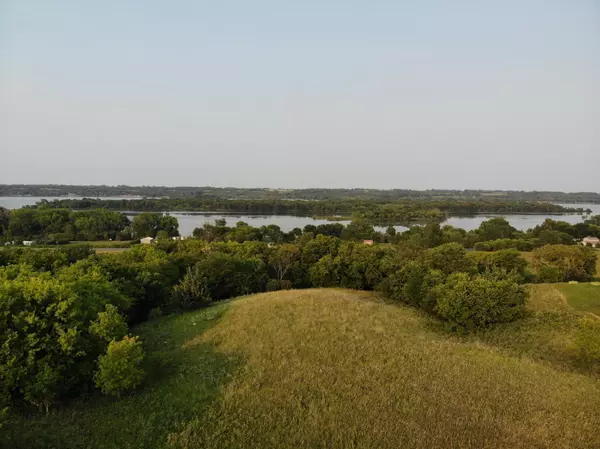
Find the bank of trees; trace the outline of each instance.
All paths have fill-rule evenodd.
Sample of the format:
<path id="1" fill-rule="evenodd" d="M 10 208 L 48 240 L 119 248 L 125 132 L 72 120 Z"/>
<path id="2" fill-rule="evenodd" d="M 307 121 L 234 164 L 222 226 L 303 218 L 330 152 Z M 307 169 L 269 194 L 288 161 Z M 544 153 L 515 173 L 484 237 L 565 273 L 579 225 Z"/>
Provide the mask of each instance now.
<path id="1" fill-rule="evenodd" d="M 72 241 L 123 240 L 129 240 L 148 236 L 157 237 L 169 237 L 179 235 L 177 218 L 160 213 L 144 213 L 137 215 L 131 221 L 124 213 L 103 209 L 83 210 L 59 209 L 43 207 L 41 208 L 23 208 L 11 211 L 0 209 L 0 242 L 17 242 L 29 240 L 47 244 L 63 244 Z"/>
<path id="2" fill-rule="evenodd" d="M 22 208 L 10 212 L 7 225 L 5 225 L 1 238 L 6 241 L 34 240 L 51 244 L 68 242 L 74 240 L 84 241 L 103 240 L 131 240 L 130 220 L 126 216 L 118 212 L 101 209 L 86 211 L 74 211 L 69 209 L 35 208 Z"/>
<path id="3" fill-rule="evenodd" d="M 49 197 L 73 195 L 92 198 L 122 196 L 186 198 L 194 198 L 198 197 L 247 200 L 266 199 L 336 200 L 393 201 L 411 199 L 420 200 L 424 199 L 447 200 L 480 200 L 548 202 L 567 203 L 600 203 L 600 194 L 592 192 L 582 192 L 570 193 L 546 191 L 499 191 L 432 189 L 428 190 L 390 189 L 385 190 L 356 188 L 352 189 L 322 189 L 318 188 L 304 189 L 235 188 L 231 187 L 222 188 L 205 186 L 201 187 L 184 186 L 180 187 L 152 186 L 100 186 L 84 185 L 80 186 L 68 185 L 0 185 L 0 196 L 44 196 Z"/>
<path id="4" fill-rule="evenodd" d="M 101 208 L 115 210 L 145 211 L 149 212 L 170 210 L 177 211 L 215 211 L 228 213 L 277 215 L 362 217 L 377 225 L 399 225 L 414 222 L 440 222 L 453 215 L 470 215 L 480 213 L 497 213 L 501 214 L 522 213 L 560 213 L 574 210 L 556 204 L 531 201 L 517 201 L 474 199 L 444 199 L 376 200 L 368 201 L 350 198 L 342 199 L 325 199 L 314 201 L 278 198 L 250 199 L 233 199 L 209 197 L 153 198 L 115 200 L 93 199 L 68 199 L 39 203 L 38 207 L 63 208 L 85 210 Z"/>

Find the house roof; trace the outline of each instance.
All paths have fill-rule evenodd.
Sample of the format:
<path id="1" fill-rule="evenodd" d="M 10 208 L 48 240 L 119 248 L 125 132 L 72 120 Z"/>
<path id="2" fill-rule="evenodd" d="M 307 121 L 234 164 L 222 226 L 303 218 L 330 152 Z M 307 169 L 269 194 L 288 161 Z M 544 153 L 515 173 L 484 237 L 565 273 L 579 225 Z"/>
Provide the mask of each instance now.
<path id="1" fill-rule="evenodd" d="M 596 237 L 592 237 L 588 236 L 583 239 L 584 242 L 600 242 L 600 239 Z"/>

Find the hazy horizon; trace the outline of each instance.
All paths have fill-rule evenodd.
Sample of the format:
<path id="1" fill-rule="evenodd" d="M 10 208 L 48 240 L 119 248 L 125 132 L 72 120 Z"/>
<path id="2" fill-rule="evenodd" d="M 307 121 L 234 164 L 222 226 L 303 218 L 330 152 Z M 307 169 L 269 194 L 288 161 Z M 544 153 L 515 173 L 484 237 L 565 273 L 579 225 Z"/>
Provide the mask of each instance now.
<path id="1" fill-rule="evenodd" d="M 0 184 L 140 185 L 290 188 L 462 189 L 591 192 L 600 192 L 600 6 L 595 0 L 554 1 L 514 0 L 498 3 L 429 1 L 382 4 L 352 1 L 307 2 L 292 4 L 263 0 L 250 4 L 236 0 L 215 3 L 186 1 L 129 3 L 111 1 L 89 4 L 74 1 L 6 0 L 0 6 Z"/>

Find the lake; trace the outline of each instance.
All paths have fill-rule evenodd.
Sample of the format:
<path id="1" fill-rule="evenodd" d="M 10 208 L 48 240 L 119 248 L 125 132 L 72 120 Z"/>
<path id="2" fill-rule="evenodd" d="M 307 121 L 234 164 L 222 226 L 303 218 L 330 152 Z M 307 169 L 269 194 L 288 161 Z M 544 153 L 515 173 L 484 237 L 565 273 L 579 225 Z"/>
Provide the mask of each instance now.
<path id="1" fill-rule="evenodd" d="M 318 225 L 332 222 L 322 219 L 315 219 L 308 217 L 277 215 L 226 214 L 215 212 L 211 213 L 199 212 L 170 212 L 171 215 L 178 219 L 180 232 L 183 235 L 190 235 L 196 227 L 200 227 L 205 223 L 211 223 L 218 219 L 225 219 L 228 226 L 234 226 L 239 220 L 255 227 L 272 224 L 277 224 L 285 233 L 297 227 L 302 228 L 309 224 Z M 581 222 L 584 216 L 577 214 L 562 215 L 558 214 L 514 214 L 510 215 L 488 214 L 480 214 L 476 216 L 464 217 L 450 217 L 444 224 L 449 224 L 469 231 L 477 228 L 482 221 L 492 218 L 504 216 L 515 228 L 525 231 L 542 223 L 547 218 L 564 221 L 574 224 Z M 34 205 L 42 199 L 52 200 L 67 198 L 39 197 L 0 197 L 0 206 L 10 209 L 14 209 L 29 205 Z M 563 204 L 563 206 L 587 209 L 591 209 L 593 215 L 600 214 L 600 204 Z M 405 226 L 395 226 L 396 230 L 400 232 L 407 230 Z M 105 199 L 124 199 L 121 197 L 110 197 Z M 385 231 L 385 227 L 377 227 L 381 231 Z M 345 225 L 350 221 L 339 221 Z"/>

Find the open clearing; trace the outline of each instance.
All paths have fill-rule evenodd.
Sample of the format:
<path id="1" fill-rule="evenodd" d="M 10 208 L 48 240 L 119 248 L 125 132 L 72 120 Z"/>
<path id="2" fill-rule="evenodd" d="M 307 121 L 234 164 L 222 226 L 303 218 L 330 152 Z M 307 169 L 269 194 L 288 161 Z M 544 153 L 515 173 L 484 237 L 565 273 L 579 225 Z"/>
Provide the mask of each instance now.
<path id="1" fill-rule="evenodd" d="M 106 397 L 77 402 L 47 416 L 39 415 L 11 422 L 6 428 L 8 447 L 115 448 L 459 448 L 600 448 L 600 377 L 579 371 L 573 363 L 571 338 L 583 313 L 574 310 L 553 285 L 532 286 L 531 317 L 475 335 L 463 337 L 446 335 L 436 321 L 411 308 L 384 302 L 371 293 L 333 289 L 274 292 L 237 299 L 184 315 L 161 318 L 137 328 L 148 354 L 149 379 L 138 394 L 117 401 Z"/>
<path id="2" fill-rule="evenodd" d="M 587 312 L 593 313 L 600 317 L 600 285 L 594 285 L 591 283 L 581 283 L 577 284 L 557 284 L 556 286 L 565 296 L 569 305 L 573 308 Z"/>

